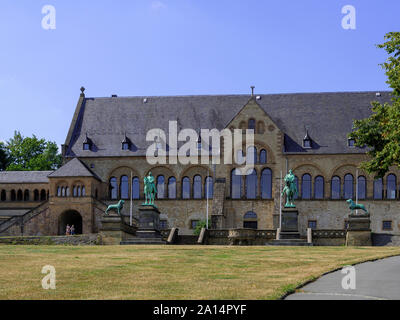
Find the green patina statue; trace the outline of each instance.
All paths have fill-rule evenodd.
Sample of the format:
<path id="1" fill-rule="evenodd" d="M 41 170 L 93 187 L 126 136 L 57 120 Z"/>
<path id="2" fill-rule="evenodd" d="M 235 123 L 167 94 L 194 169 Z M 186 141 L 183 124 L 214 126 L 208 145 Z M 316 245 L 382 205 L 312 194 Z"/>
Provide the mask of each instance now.
<path id="1" fill-rule="evenodd" d="M 155 184 L 155 179 L 151 172 L 149 172 L 149 174 L 145 177 L 144 178 L 144 187 L 145 203 L 144 203 L 141 205 L 148 206 L 152 206 L 156 207 L 154 204 L 154 202 L 155 196 L 157 192 Z"/>
<path id="2" fill-rule="evenodd" d="M 116 204 L 109 205 L 106 210 L 105 213 L 107 216 L 109 213 L 109 211 L 115 211 L 119 214 L 117 215 L 121 215 L 121 210 L 123 209 L 124 201 L 125 200 L 118 200 L 120 201 Z"/>
<path id="3" fill-rule="evenodd" d="M 368 211 L 363 204 L 359 204 L 353 203 L 355 202 L 351 199 L 349 199 L 345 201 L 349 204 L 349 209 L 351 210 L 351 214 L 355 213 L 354 212 L 354 210 L 356 210 L 360 209 L 364 211 L 366 215 L 367 213 L 368 215 Z"/>
<path id="4" fill-rule="evenodd" d="M 295 176 L 292 171 L 293 170 L 289 170 L 289 173 L 285 176 L 284 180 L 285 182 L 285 186 L 282 192 L 282 197 L 285 193 L 286 195 L 286 201 L 285 208 L 294 208 L 296 207 L 294 203 L 294 197 L 296 197 L 298 192 L 297 187 L 295 183 Z"/>

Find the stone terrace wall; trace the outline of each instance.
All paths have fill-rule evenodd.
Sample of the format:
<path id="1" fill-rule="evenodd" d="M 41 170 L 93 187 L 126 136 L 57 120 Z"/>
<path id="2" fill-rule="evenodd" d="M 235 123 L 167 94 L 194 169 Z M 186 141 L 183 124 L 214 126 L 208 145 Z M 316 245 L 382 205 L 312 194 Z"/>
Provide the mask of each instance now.
<path id="1" fill-rule="evenodd" d="M 341 246 L 345 245 L 346 241 L 346 230 L 342 229 L 334 230 L 320 230 L 316 229 L 318 230 L 312 230 L 312 241 L 314 246 Z"/>
<path id="2" fill-rule="evenodd" d="M 226 229 L 222 230 L 208 230 L 206 234 L 205 240 L 205 244 L 212 245 L 264 245 L 273 240 L 276 239 L 276 230 L 267 230 L 245 229 Z"/>
<path id="3" fill-rule="evenodd" d="M 0 244 L 6 245 L 69 245 L 96 245 L 101 244 L 101 237 L 97 234 L 84 234 L 86 235 L 62 236 L 20 236 L 0 237 Z"/>
<path id="4" fill-rule="evenodd" d="M 394 234 L 380 233 L 372 233 L 372 245 L 375 246 L 400 246 L 400 234 L 398 233 Z"/>

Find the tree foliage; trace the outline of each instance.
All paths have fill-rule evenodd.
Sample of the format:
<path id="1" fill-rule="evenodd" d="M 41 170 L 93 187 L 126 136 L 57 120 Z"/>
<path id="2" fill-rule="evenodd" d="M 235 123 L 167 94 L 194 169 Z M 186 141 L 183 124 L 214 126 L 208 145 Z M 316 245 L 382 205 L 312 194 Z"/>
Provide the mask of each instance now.
<path id="1" fill-rule="evenodd" d="M 7 152 L 8 160 L 8 164 L 5 170 L 12 171 L 40 171 L 57 169 L 61 165 L 62 159 L 61 155 L 58 152 L 58 148 L 55 142 L 46 141 L 45 139 L 39 139 L 34 135 L 31 137 L 23 137 L 21 133 L 15 130 L 14 137 L 9 140 L 6 145 L 5 148 Z"/>
<path id="2" fill-rule="evenodd" d="M 5 144 L 2 142 L 0 142 L 0 171 L 6 170 L 7 167 L 9 163 L 9 159 L 7 150 Z"/>
<path id="3" fill-rule="evenodd" d="M 199 236 L 202 228 L 206 228 L 206 219 L 202 220 L 197 223 L 195 230 L 194 228 L 194 235 Z M 210 220 L 208 220 L 208 228 L 212 227 L 211 226 Z"/>
<path id="4" fill-rule="evenodd" d="M 385 50 L 389 56 L 387 60 L 381 65 L 384 70 L 388 80 L 386 81 L 393 90 L 391 102 L 382 104 L 376 101 L 372 102 L 372 115 L 368 118 L 361 120 L 356 120 L 352 123 L 354 131 L 348 137 L 355 139 L 357 147 L 368 147 L 368 153 L 371 159 L 362 163 L 361 167 L 369 173 L 375 173 L 377 177 L 383 177 L 389 170 L 391 166 L 395 165 L 400 166 L 400 32 L 391 32 L 385 35 L 386 42 L 377 46 Z"/>

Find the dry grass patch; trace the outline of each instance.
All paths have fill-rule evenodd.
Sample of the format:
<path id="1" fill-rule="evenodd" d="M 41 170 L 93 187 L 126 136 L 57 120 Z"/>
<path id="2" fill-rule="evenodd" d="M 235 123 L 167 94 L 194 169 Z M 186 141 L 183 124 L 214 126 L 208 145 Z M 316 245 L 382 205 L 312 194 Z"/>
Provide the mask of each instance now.
<path id="1" fill-rule="evenodd" d="M 82 247 L 64 246 L 0 246 L 0 299 L 275 299 L 302 283 L 333 269 L 350 264 L 400 254 L 400 248 L 392 247 L 237 247 L 209 246 L 86 246 Z M 57 286 L 56 290 L 44 290 L 41 286 L 41 270 L 44 265 L 52 265 L 56 268 Z"/>

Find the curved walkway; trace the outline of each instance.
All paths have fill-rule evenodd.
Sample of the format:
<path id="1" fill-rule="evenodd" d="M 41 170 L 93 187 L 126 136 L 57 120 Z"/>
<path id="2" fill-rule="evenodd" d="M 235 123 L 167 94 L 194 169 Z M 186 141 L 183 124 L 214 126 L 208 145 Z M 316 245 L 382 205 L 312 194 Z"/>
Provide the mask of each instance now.
<path id="1" fill-rule="evenodd" d="M 397 256 L 375 261 L 362 263 L 354 266 L 356 275 L 356 289 L 342 289 L 342 279 L 347 275 L 341 273 L 341 269 L 326 275 L 311 283 L 301 288 L 297 292 L 286 297 L 286 300 L 373 300 L 400 299 L 400 256 Z"/>

